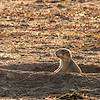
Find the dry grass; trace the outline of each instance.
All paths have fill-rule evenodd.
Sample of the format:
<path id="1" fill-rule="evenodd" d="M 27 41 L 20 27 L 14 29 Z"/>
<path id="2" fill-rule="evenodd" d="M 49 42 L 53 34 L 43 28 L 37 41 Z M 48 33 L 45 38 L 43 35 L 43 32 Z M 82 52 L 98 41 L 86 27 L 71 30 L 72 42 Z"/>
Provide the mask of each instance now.
<path id="1" fill-rule="evenodd" d="M 54 63 L 59 61 L 55 55 L 55 50 L 61 47 L 65 47 L 70 49 L 71 50 L 73 55 L 73 59 L 79 64 L 84 72 L 88 72 L 92 74 L 94 72 L 98 74 L 94 75 L 90 75 L 90 77 L 99 79 L 100 55 L 100 0 L 96 1 L 92 0 L 91 2 L 86 2 L 80 3 L 83 1 L 77 2 L 73 2 L 69 0 L 36 0 L 24 0 L 1 0 L 0 3 L 0 60 L 1 68 L 6 68 L 6 70 L 14 70 L 18 69 L 22 71 L 40 71 L 44 70 L 45 71 L 50 70 L 48 71 L 53 71 L 58 65 L 55 68 Z M 47 66 L 46 64 L 42 65 L 38 65 L 38 67 L 37 68 L 35 62 L 49 62 L 53 63 L 53 65 Z M 34 100 L 33 98 L 29 98 L 25 97 L 26 98 L 20 98 L 17 100 Z M 5 93 L 9 90 L 2 89 L 4 90 L 0 92 L 1 96 L 4 91 Z M 73 97 L 72 93 L 67 97 Z M 0 74 L 5 76 L 5 72 L 4 72 Z M 2 81 L 8 81 L 4 79 L 6 78 L 2 79 Z M 8 99 L 9 98 L 5 98 L 4 100 Z M 34 69 L 33 67 L 34 64 Z"/>

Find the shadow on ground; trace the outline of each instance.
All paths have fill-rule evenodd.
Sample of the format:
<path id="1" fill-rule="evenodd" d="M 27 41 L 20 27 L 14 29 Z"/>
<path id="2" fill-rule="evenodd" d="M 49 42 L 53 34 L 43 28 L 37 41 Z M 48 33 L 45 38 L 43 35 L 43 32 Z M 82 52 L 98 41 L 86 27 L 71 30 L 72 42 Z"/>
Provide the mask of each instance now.
<path id="1" fill-rule="evenodd" d="M 98 98 L 100 97 L 100 68 L 99 66 L 89 65 L 79 65 L 84 73 L 83 75 L 77 74 L 68 74 L 62 75 L 51 73 L 52 72 L 56 69 L 59 64 L 56 62 L 42 62 L 42 63 L 24 64 L 17 65 L 1 66 L 0 71 L 0 96 L 3 97 L 14 97 L 14 98 L 18 97 L 31 96 L 35 98 L 41 98 L 46 97 L 50 95 L 59 95 L 59 96 L 65 93 L 71 93 L 75 92 Z M 41 71 L 40 72 L 40 73 L 37 72 Z"/>
<path id="2" fill-rule="evenodd" d="M 37 71 L 35 72 L 43 71 L 47 71 L 54 72 L 52 71 L 56 70 L 59 65 L 59 63 L 57 62 L 42 62 L 40 63 L 25 64 L 17 64 L 19 65 L 15 64 L 14 64 L 6 66 L 1 66 L 0 68 L 8 69 L 10 70 L 14 70 L 29 71 Z M 90 64 L 90 65 L 79 64 L 80 68 L 81 68 L 83 73 L 100 73 L 100 66 L 98 65 L 94 65 Z"/>

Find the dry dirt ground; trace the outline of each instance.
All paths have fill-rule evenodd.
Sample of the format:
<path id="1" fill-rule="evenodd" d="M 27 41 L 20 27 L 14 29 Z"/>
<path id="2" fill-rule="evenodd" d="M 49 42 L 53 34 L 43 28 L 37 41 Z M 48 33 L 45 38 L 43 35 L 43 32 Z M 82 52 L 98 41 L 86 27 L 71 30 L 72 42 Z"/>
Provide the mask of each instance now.
<path id="1" fill-rule="evenodd" d="M 91 100 L 99 100 L 100 96 L 100 0 L 41 0 L 0 0 L 0 96 L 0 100 L 10 100 L 8 99 L 17 100 L 34 100 L 38 99 L 53 100 L 59 99 L 68 100 Z M 55 55 L 55 50 L 62 47 L 67 48 L 71 50 L 73 55 L 73 58 L 76 62 L 81 68 L 83 72 L 83 75 L 74 74 L 56 75 L 52 73 L 59 65 L 59 60 Z"/>

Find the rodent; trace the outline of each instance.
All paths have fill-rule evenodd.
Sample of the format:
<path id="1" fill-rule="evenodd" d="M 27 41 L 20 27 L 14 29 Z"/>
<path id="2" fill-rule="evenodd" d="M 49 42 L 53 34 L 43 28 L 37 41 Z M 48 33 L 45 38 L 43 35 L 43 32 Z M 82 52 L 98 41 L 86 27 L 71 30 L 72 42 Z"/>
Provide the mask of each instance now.
<path id="1" fill-rule="evenodd" d="M 56 73 L 61 73 L 59 74 L 68 73 L 80 73 L 81 75 L 82 71 L 78 65 L 76 64 L 72 58 L 72 55 L 70 50 L 65 48 L 61 48 L 57 50 L 56 53 L 56 55 L 59 59 L 60 57 L 60 64 L 58 68 L 53 72 Z"/>

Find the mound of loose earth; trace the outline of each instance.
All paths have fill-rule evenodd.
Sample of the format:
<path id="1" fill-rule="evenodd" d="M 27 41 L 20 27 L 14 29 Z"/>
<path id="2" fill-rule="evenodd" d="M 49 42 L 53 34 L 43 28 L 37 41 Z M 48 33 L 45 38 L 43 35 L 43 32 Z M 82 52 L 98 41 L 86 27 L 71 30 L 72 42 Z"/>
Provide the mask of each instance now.
<path id="1" fill-rule="evenodd" d="M 46 97 L 50 95 L 60 96 L 62 94 L 67 93 L 71 93 L 75 92 L 98 98 L 100 97 L 100 73 L 89 73 L 81 75 L 75 74 L 67 74 L 63 75 L 55 74 L 51 72 L 45 72 L 47 71 L 42 72 L 26 71 L 11 69 L 4 68 L 0 68 L 0 81 L 1 79 L 0 86 L 0 96 L 9 97 L 18 97 L 31 96 L 35 98 L 41 98 Z M 24 67 L 23 68 L 24 70 Z"/>

